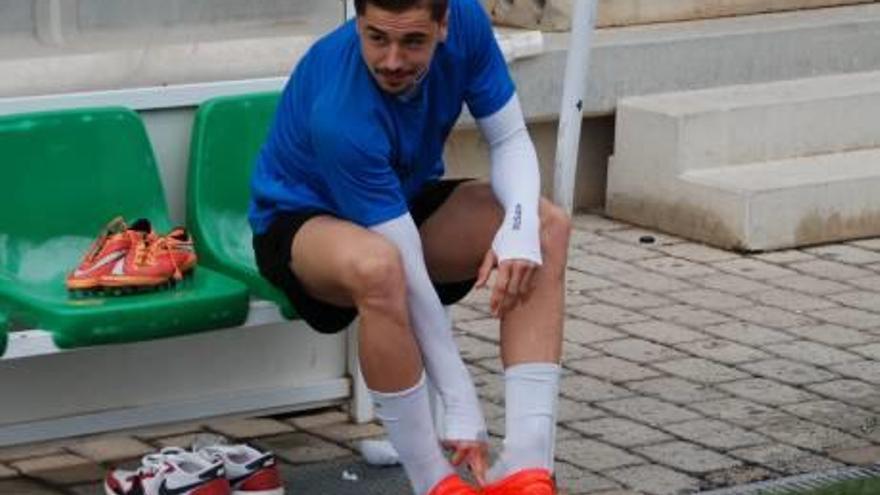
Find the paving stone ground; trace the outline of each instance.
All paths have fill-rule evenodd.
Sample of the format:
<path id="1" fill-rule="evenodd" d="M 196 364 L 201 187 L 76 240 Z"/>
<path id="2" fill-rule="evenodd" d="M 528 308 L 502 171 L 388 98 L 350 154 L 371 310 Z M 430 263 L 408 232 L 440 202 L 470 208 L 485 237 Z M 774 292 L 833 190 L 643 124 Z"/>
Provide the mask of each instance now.
<path id="1" fill-rule="evenodd" d="M 559 484 L 568 495 L 629 494 L 664 495 L 688 493 L 844 466 L 880 463 L 880 262 L 880 239 L 753 255 L 722 251 L 592 215 L 576 216 L 567 277 L 565 372 L 561 386 L 557 467 Z M 342 407 L 270 418 L 246 418 L 169 427 L 67 442 L 0 449 L 0 494 L 102 494 L 98 478 L 112 463 L 133 463 L 146 450 L 191 441 L 195 433 L 218 433 L 276 450 L 289 477 L 305 484 L 296 493 L 308 493 L 308 475 L 353 462 L 356 441 L 383 435 L 378 425 L 350 425 Z M 488 316 L 486 293 L 474 293 L 453 309 L 456 336 L 484 402 L 496 449 L 503 433 L 503 380 L 497 345 L 497 323 Z M 400 480 L 400 469 L 386 471 L 389 480 Z M 640 242 L 651 235 L 654 243 Z"/>

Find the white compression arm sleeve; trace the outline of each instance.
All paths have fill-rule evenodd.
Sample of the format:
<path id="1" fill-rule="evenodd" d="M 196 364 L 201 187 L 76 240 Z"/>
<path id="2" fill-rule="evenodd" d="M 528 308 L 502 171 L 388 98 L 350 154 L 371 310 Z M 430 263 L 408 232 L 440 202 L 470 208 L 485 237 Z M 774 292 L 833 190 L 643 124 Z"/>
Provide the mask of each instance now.
<path id="1" fill-rule="evenodd" d="M 491 115 L 477 120 L 477 124 L 490 147 L 491 183 L 495 195 L 505 210 L 504 220 L 493 242 L 493 248 L 500 261 L 511 259 L 526 259 L 541 265 L 542 260 L 540 247 L 538 206 L 540 197 L 540 174 L 535 148 L 527 130 L 518 98 L 515 93 L 502 108 Z"/>
<path id="2" fill-rule="evenodd" d="M 443 423 L 445 440 L 486 440 L 486 428 L 474 385 L 453 338 L 451 322 L 432 284 L 427 271 L 419 232 L 410 214 L 407 213 L 392 220 L 370 227 L 371 231 L 381 234 L 395 245 L 400 253 L 405 273 L 410 319 L 422 356 L 428 377 L 439 392 L 445 408 Z"/>

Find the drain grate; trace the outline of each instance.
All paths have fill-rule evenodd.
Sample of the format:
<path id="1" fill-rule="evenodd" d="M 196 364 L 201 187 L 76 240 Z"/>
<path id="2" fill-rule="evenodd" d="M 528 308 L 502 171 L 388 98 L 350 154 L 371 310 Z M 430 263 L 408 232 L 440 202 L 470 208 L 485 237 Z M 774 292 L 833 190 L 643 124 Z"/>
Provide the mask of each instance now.
<path id="1" fill-rule="evenodd" d="M 802 491 L 820 489 L 839 482 L 880 477 L 880 463 L 872 466 L 842 468 L 816 473 L 811 473 L 746 485 L 704 492 L 698 495 L 788 495 Z"/>

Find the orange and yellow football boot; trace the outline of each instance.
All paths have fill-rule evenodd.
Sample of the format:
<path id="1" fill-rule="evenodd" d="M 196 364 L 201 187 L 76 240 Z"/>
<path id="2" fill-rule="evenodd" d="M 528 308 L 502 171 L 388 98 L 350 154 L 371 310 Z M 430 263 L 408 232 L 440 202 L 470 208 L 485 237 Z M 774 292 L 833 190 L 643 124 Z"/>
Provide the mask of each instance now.
<path id="1" fill-rule="evenodd" d="M 479 495 L 480 493 L 477 489 L 463 481 L 457 474 L 452 474 L 439 482 L 429 493 L 429 495 Z"/>
<path id="2" fill-rule="evenodd" d="M 100 284 L 103 288 L 118 289 L 139 289 L 156 288 L 170 281 L 174 274 L 173 268 L 161 260 L 156 249 L 158 237 L 153 231 L 149 221 L 145 219 L 139 219 L 128 228 L 124 234 L 129 239 L 130 247 L 126 256 L 115 264 L 110 272 L 101 276 Z"/>
<path id="3" fill-rule="evenodd" d="M 76 291 L 84 291 L 97 290 L 101 288 L 101 278 L 111 272 L 120 260 L 125 259 L 131 245 L 131 239 L 126 233 L 128 228 L 125 222 L 121 217 L 117 217 L 105 226 L 98 238 L 94 241 L 76 269 L 69 274 L 66 280 L 67 290 Z"/>
<path id="4" fill-rule="evenodd" d="M 517 472 L 507 477 L 483 487 L 483 495 L 557 495 L 555 484 L 551 476 L 550 472 L 545 469 L 525 469 Z"/>
<path id="5" fill-rule="evenodd" d="M 175 227 L 170 233 L 158 240 L 156 248 L 159 252 L 159 257 L 164 257 L 164 261 L 169 262 L 180 276 L 185 275 L 193 269 L 197 262 L 197 256 L 195 252 L 194 243 L 187 230 L 183 227 Z"/>

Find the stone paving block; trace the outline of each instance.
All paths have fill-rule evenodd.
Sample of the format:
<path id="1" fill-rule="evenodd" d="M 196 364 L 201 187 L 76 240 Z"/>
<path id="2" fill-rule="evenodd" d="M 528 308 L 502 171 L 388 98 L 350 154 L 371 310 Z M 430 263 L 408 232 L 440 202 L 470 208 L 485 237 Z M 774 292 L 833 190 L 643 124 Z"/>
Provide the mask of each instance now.
<path id="1" fill-rule="evenodd" d="M 658 376 L 661 374 L 655 370 L 613 357 L 602 357 L 573 361 L 569 361 L 565 362 L 565 366 L 576 371 L 614 382 L 624 382 L 643 379 Z"/>
<path id="2" fill-rule="evenodd" d="M 767 282 L 780 287 L 795 290 L 805 293 L 819 296 L 832 294 L 842 292 L 849 290 L 849 286 L 836 282 L 805 275 L 796 275 L 794 276 L 770 280 Z"/>
<path id="3" fill-rule="evenodd" d="M 500 346 L 496 342 L 491 342 L 468 336 L 460 336 L 455 338 L 456 343 L 463 359 L 470 360 L 476 360 L 499 356 L 500 351 Z"/>
<path id="4" fill-rule="evenodd" d="M 592 402 L 615 399 L 632 396 L 632 392 L 625 389 L 600 380 L 580 375 L 575 376 L 566 376 L 561 379 L 560 392 L 563 395 L 575 401 L 588 402 Z"/>
<path id="5" fill-rule="evenodd" d="M 580 438 L 558 441 L 556 448 L 556 458 L 578 467 L 595 471 L 601 471 L 631 465 L 643 463 L 644 460 L 623 450 L 604 443 L 589 439 Z"/>
<path id="6" fill-rule="evenodd" d="M 834 449 L 863 447 L 868 444 L 866 440 L 858 438 L 838 430 L 826 427 L 810 421 L 806 421 L 798 418 L 793 418 L 771 424 L 757 426 L 755 430 L 779 441 L 805 449 L 820 452 Z"/>
<path id="7" fill-rule="evenodd" d="M 353 441 L 384 436 L 386 431 L 379 423 L 352 424 L 354 423 L 341 423 L 338 424 L 326 426 L 315 429 L 312 433 L 338 443 L 349 441 Z"/>
<path id="8" fill-rule="evenodd" d="M 64 453 L 62 447 L 56 443 L 51 443 L 47 444 L 30 444 L 12 447 L 8 447 L 0 448 L 0 462 L 6 462 L 36 457 L 44 457 Z"/>
<path id="9" fill-rule="evenodd" d="M 719 325 L 715 325 L 709 326 L 704 329 L 707 333 L 743 344 L 760 348 L 767 344 L 796 340 L 795 337 L 787 333 L 777 330 L 770 329 L 756 324 L 740 322 L 732 322 Z"/>
<path id="10" fill-rule="evenodd" d="M 600 402 L 598 406 L 615 414 L 652 426 L 656 426 L 676 422 L 700 418 L 698 414 L 673 404 L 649 397 L 634 397 L 630 398 Z"/>
<path id="11" fill-rule="evenodd" d="M 484 372 L 483 374 L 487 373 L 502 374 L 504 373 L 504 369 L 502 361 L 499 357 L 490 358 L 481 360 L 473 361 L 473 365 L 482 368 Z"/>
<path id="12" fill-rule="evenodd" d="M 689 442 L 674 441 L 665 443 L 635 448 L 636 452 L 658 463 L 692 474 L 702 474 L 723 469 L 729 469 L 741 465 L 740 461 Z"/>
<path id="13" fill-rule="evenodd" d="M 628 420 L 620 418 L 600 418 L 594 420 L 571 423 L 569 427 L 592 439 L 600 440 L 619 447 L 631 447 L 669 441 L 674 438 L 659 430 Z"/>
<path id="14" fill-rule="evenodd" d="M 621 325 L 619 329 L 633 336 L 640 337 L 657 343 L 666 344 L 674 344 L 699 340 L 705 338 L 703 334 L 671 323 L 657 320 L 651 320 L 649 321 Z"/>
<path id="15" fill-rule="evenodd" d="M 594 275 L 584 273 L 573 270 L 566 270 L 566 290 L 570 292 L 578 292 L 608 288 L 616 286 L 614 282 L 600 278 Z"/>
<path id="16" fill-rule="evenodd" d="M 771 359 L 762 361 L 741 364 L 738 368 L 762 377 L 792 385 L 801 385 L 834 380 L 840 377 L 817 367 L 794 361 L 782 359 Z"/>
<path id="17" fill-rule="evenodd" d="M 880 343 L 875 343 L 870 345 L 858 346 L 854 346 L 847 349 L 848 351 L 865 357 L 876 361 L 880 361 Z"/>
<path id="18" fill-rule="evenodd" d="M 671 293 L 668 295 L 677 301 L 697 307 L 712 310 L 730 309 L 747 306 L 753 304 L 748 300 L 716 290 L 708 289 L 696 289 Z"/>
<path id="19" fill-rule="evenodd" d="M 573 495 L 580 495 L 621 488 L 618 483 L 565 462 L 556 462 L 554 468 L 554 474 L 560 491 Z"/>
<path id="20" fill-rule="evenodd" d="M 12 495 L 61 495 L 65 492 L 40 485 L 32 481 L 21 479 L 8 480 L 0 481 L 0 493 Z"/>
<path id="21" fill-rule="evenodd" d="M 675 347 L 681 350 L 702 358 L 725 364 L 735 364 L 759 360 L 768 357 L 768 354 L 755 348 L 742 345 L 728 340 L 717 338 L 712 339 L 703 340 L 676 345 Z"/>
<path id="22" fill-rule="evenodd" d="M 876 426 L 880 421 L 880 415 L 839 401 L 831 400 L 819 400 L 790 405 L 781 407 L 783 410 L 801 418 L 832 427 L 863 438 L 880 440 L 880 430 Z"/>
<path id="23" fill-rule="evenodd" d="M 869 270 L 838 262 L 817 259 L 817 260 L 793 263 L 789 267 L 799 272 L 821 278 L 844 282 L 854 279 L 876 275 Z"/>
<path id="24" fill-rule="evenodd" d="M 764 305 L 773 306 L 789 311 L 796 312 L 829 308 L 837 306 L 836 304 L 827 300 L 822 298 L 805 295 L 792 290 L 775 289 L 767 291 L 755 293 L 748 296 L 752 300 Z"/>
<path id="25" fill-rule="evenodd" d="M 721 274 L 693 279 L 694 283 L 707 288 L 719 290 L 728 293 L 736 295 L 744 295 L 771 289 L 772 286 L 743 277 L 725 273 Z"/>
<path id="26" fill-rule="evenodd" d="M 135 429 L 128 432 L 131 435 L 142 440 L 150 441 L 155 439 L 196 433 L 204 429 L 201 423 L 188 422 L 184 423 L 151 427 Z"/>
<path id="27" fill-rule="evenodd" d="M 738 319 L 758 325 L 781 329 L 812 324 L 816 323 L 815 320 L 801 314 L 788 311 L 771 306 L 757 305 L 752 306 L 722 311 L 726 314 L 730 315 Z"/>
<path id="28" fill-rule="evenodd" d="M 722 487 L 732 487 L 750 484 L 770 479 L 774 477 L 773 473 L 769 470 L 765 468 L 751 465 L 744 465 L 729 469 L 721 470 L 704 475 L 702 481 L 702 488 L 705 490 Z"/>
<path id="29" fill-rule="evenodd" d="M 858 448 L 833 450 L 828 454 L 836 460 L 850 465 L 871 466 L 871 465 L 880 464 L 880 446 L 865 446 Z"/>
<path id="30" fill-rule="evenodd" d="M 836 372 L 847 377 L 854 378 L 880 386 L 880 361 L 860 361 L 832 366 L 831 369 Z"/>
<path id="31" fill-rule="evenodd" d="M 607 239 L 593 232 L 590 232 L 578 229 L 574 229 L 571 231 L 569 245 L 570 250 L 577 249 L 579 250 L 581 246 L 606 241 Z"/>
<path id="32" fill-rule="evenodd" d="M 478 311 L 462 304 L 456 304 L 450 307 L 450 316 L 453 321 L 456 322 L 468 321 L 482 318 L 486 318 L 488 314 L 481 311 Z"/>
<path id="33" fill-rule="evenodd" d="M 747 379 L 718 385 L 718 388 L 731 394 L 757 402 L 769 405 L 782 405 L 818 399 L 816 396 L 805 391 L 770 380 L 759 378 Z"/>
<path id="34" fill-rule="evenodd" d="M 292 432 L 293 428 L 289 424 L 269 418 L 238 418 L 211 422 L 208 426 L 208 428 L 232 439 L 247 439 Z"/>
<path id="35" fill-rule="evenodd" d="M 699 383 L 718 383 L 741 379 L 748 377 L 748 375 L 733 368 L 704 359 L 698 358 L 686 358 L 677 360 L 653 364 L 653 367 L 679 377 L 687 379 Z"/>
<path id="36" fill-rule="evenodd" d="M 678 290 L 685 290 L 692 287 L 689 283 L 678 279 L 646 271 L 633 271 L 610 274 L 608 278 L 617 282 L 638 289 L 658 293 L 665 293 Z"/>
<path id="37" fill-rule="evenodd" d="M 818 310 L 809 312 L 809 315 L 817 319 L 847 327 L 868 330 L 872 330 L 880 327 L 880 315 L 862 310 L 851 308 L 829 308 L 831 309 Z"/>
<path id="38" fill-rule="evenodd" d="M 877 292 L 862 290 L 856 291 L 840 293 L 828 296 L 832 300 L 837 302 L 843 305 L 860 309 L 873 312 L 880 312 L 880 299 Z"/>
<path id="39" fill-rule="evenodd" d="M 670 424 L 662 427 L 667 431 L 692 442 L 711 448 L 725 450 L 768 443 L 771 441 L 764 436 L 723 421 L 711 419 L 700 419 L 681 423 Z"/>
<path id="40" fill-rule="evenodd" d="M 256 442 L 260 448 L 273 451 L 278 457 L 292 464 L 300 464 L 318 462 L 345 457 L 352 455 L 351 451 L 307 433 L 291 433 L 282 435 L 264 438 Z"/>
<path id="41" fill-rule="evenodd" d="M 567 318 L 564 323 L 564 339 L 569 342 L 580 344 L 589 344 L 609 340 L 617 339 L 625 337 L 625 334 L 591 322 L 575 318 Z"/>
<path id="42" fill-rule="evenodd" d="M 603 356 L 602 353 L 587 347 L 572 343 L 563 346 L 562 353 L 562 361 L 565 363 L 577 360 L 581 360 L 587 358 L 598 358 Z"/>
<path id="43" fill-rule="evenodd" d="M 649 236 L 653 238 L 654 242 L 649 245 L 653 248 L 658 248 L 688 242 L 684 239 L 668 234 L 646 229 L 638 228 L 625 228 L 603 232 L 602 235 L 625 243 L 636 245 L 643 245 L 640 240 L 644 237 Z"/>
<path id="44" fill-rule="evenodd" d="M 78 441 L 71 443 L 68 447 L 71 451 L 93 461 L 100 463 L 110 462 L 130 459 L 139 458 L 155 450 L 153 447 L 133 438 L 124 436 L 107 436 Z"/>
<path id="45" fill-rule="evenodd" d="M 639 309 L 665 306 L 670 304 L 670 300 L 653 294 L 630 288 L 622 287 L 607 289 L 588 292 L 589 296 L 597 300 L 630 309 Z"/>
<path id="46" fill-rule="evenodd" d="M 16 477 L 18 476 L 18 472 L 4 465 L 0 464 L 0 480 L 4 480 Z"/>
<path id="47" fill-rule="evenodd" d="M 627 229 L 628 225 L 594 214 L 578 214 L 572 218 L 572 222 L 575 232 L 602 232 Z"/>
<path id="48" fill-rule="evenodd" d="M 875 238 L 865 239 L 852 241 L 847 244 L 870 250 L 880 250 L 880 237 Z"/>
<path id="49" fill-rule="evenodd" d="M 846 282 L 851 286 L 852 286 L 871 291 L 880 291 L 880 276 L 875 275 L 873 276 L 849 280 Z"/>
<path id="50" fill-rule="evenodd" d="M 822 259 L 855 265 L 868 264 L 880 262 L 880 253 L 850 245 L 842 244 L 831 244 L 803 250 Z"/>
<path id="51" fill-rule="evenodd" d="M 104 469 L 96 463 L 87 459 L 71 454 L 60 454 L 49 456 L 17 461 L 10 466 L 26 476 L 53 484 L 63 485 L 68 484 L 82 483 L 100 480 L 104 477 Z"/>
<path id="52" fill-rule="evenodd" d="M 691 306 L 683 304 L 661 308 L 647 309 L 645 312 L 657 318 L 679 324 L 700 329 L 706 326 L 728 322 L 732 319 L 718 313 L 703 309 L 694 308 Z"/>
<path id="53" fill-rule="evenodd" d="M 790 328 L 785 331 L 808 340 L 826 344 L 837 347 L 847 347 L 859 344 L 866 344 L 872 342 L 880 342 L 880 338 L 869 333 L 855 330 L 836 325 L 828 324 L 823 324 L 811 326 Z M 852 349 L 847 349 L 852 352 L 857 352 Z"/>
<path id="54" fill-rule="evenodd" d="M 757 280 L 768 280 L 787 276 L 796 275 L 796 273 L 790 270 L 774 264 L 755 259 L 742 258 L 714 263 L 713 262 L 712 266 L 722 271 L 747 278 Z"/>
<path id="55" fill-rule="evenodd" d="M 808 389 L 818 394 L 843 401 L 856 406 L 880 412 L 880 391 L 876 385 L 870 384 L 863 381 L 850 379 L 848 380 L 844 379 L 820 384 L 808 385 Z"/>
<path id="56" fill-rule="evenodd" d="M 327 410 L 309 414 L 297 416 L 290 418 L 287 422 L 297 428 L 304 430 L 309 430 L 337 423 L 344 423 L 349 421 L 349 416 L 343 412 L 335 409 L 333 410 Z"/>
<path id="57" fill-rule="evenodd" d="M 630 244 L 609 240 L 598 241 L 580 246 L 581 250 L 588 253 L 598 255 L 609 257 L 614 259 L 627 262 L 652 258 L 662 256 L 661 253 Z"/>
<path id="58" fill-rule="evenodd" d="M 592 344 L 590 347 L 611 355 L 640 363 L 647 363 L 670 360 L 685 356 L 671 347 L 652 343 L 646 340 L 629 338 L 612 341 Z"/>
<path id="59" fill-rule="evenodd" d="M 700 402 L 728 397 L 729 396 L 709 386 L 690 382 L 677 378 L 669 377 L 664 377 L 626 383 L 626 387 L 645 395 L 650 396 L 680 405 L 684 405 L 696 402 Z"/>
<path id="60" fill-rule="evenodd" d="M 687 259 L 687 260 L 702 263 L 707 263 L 737 258 L 741 256 L 736 253 L 715 248 L 700 244 L 690 243 L 683 243 L 666 246 L 660 246 L 659 251 L 671 256 Z"/>
<path id="61" fill-rule="evenodd" d="M 728 454 L 742 459 L 788 475 L 827 470 L 842 467 L 842 464 L 788 445 L 776 444 L 765 445 L 734 450 Z"/>
<path id="62" fill-rule="evenodd" d="M 835 364 L 850 362 L 859 360 L 860 356 L 825 345 L 809 341 L 802 340 L 768 345 L 763 348 L 769 352 L 791 359 L 822 366 L 829 366 Z"/>
<path id="63" fill-rule="evenodd" d="M 589 406 L 580 402 L 563 397 L 558 398 L 558 413 L 557 420 L 561 423 L 569 423 L 575 421 L 592 419 L 605 416 L 606 412 Z"/>
<path id="64" fill-rule="evenodd" d="M 628 263 L 615 260 L 602 256 L 588 254 L 584 254 L 569 258 L 568 263 L 569 268 L 588 274 L 601 277 L 616 273 L 630 272 L 636 269 Z"/>
<path id="65" fill-rule="evenodd" d="M 500 342 L 499 329 L 499 320 L 492 318 L 483 318 L 461 322 L 457 322 L 455 326 L 463 331 L 467 334 L 478 337 L 481 339 L 489 341 Z"/>
<path id="66" fill-rule="evenodd" d="M 816 257 L 803 251 L 796 249 L 789 249 L 753 255 L 752 258 L 775 264 L 788 264 L 796 262 L 815 260 Z"/>
<path id="67" fill-rule="evenodd" d="M 204 434 L 204 432 L 196 432 L 192 433 L 187 433 L 180 435 L 155 439 L 150 442 L 160 448 L 171 447 L 190 448 L 198 436 Z"/>
<path id="68" fill-rule="evenodd" d="M 607 304 L 589 304 L 567 309 L 568 313 L 575 316 L 600 324 L 613 325 L 642 321 L 650 319 L 645 315 Z"/>
<path id="69" fill-rule="evenodd" d="M 691 404 L 690 407 L 710 417 L 733 423 L 741 427 L 750 428 L 761 425 L 781 421 L 792 416 L 782 411 L 748 400 L 736 398 L 723 399 Z"/>
<path id="70" fill-rule="evenodd" d="M 499 404 L 504 404 L 504 391 L 505 387 L 504 383 L 503 376 L 490 373 L 473 378 L 474 383 L 480 398 Z M 562 378 L 564 383 L 565 377 Z"/>
<path id="71" fill-rule="evenodd" d="M 679 258 L 668 256 L 635 262 L 637 265 L 645 269 L 651 270 L 669 276 L 686 279 L 696 277 L 715 275 L 717 271 L 707 266 L 701 264 L 695 263 Z"/>
<path id="72" fill-rule="evenodd" d="M 674 495 L 688 493 L 694 493 L 700 486 L 698 479 L 658 465 L 643 465 L 617 469 L 603 473 L 610 478 L 636 490 L 641 494 Z"/>

